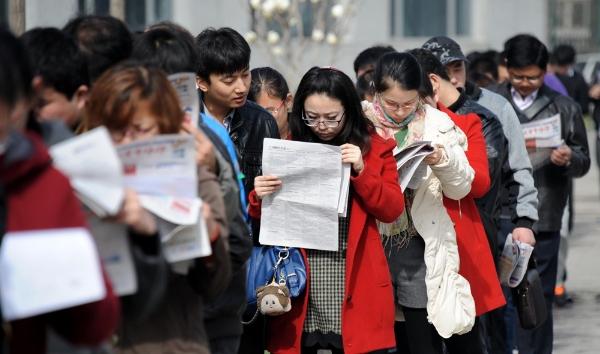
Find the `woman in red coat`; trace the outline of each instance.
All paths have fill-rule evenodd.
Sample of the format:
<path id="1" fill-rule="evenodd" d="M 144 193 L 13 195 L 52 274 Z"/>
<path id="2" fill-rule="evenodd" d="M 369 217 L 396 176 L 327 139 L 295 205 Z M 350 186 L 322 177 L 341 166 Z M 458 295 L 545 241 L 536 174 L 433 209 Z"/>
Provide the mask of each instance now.
<path id="1" fill-rule="evenodd" d="M 468 144 L 468 150 L 465 152 L 471 166 L 475 172 L 475 176 L 470 194 L 458 202 L 444 197 L 444 203 L 449 215 L 455 224 L 461 266 L 460 273 L 469 281 L 476 306 L 476 315 L 479 316 L 505 304 L 505 299 L 501 289 L 489 243 L 474 199 L 483 197 L 489 189 L 490 181 L 485 140 L 482 133 L 482 126 L 479 118 L 476 114 L 458 115 L 452 112 L 439 103 L 437 108 L 446 113 L 467 136 Z"/>
<path id="2" fill-rule="evenodd" d="M 390 276 L 375 219 L 389 222 L 396 219 L 403 210 L 403 197 L 397 181 L 398 175 L 392 153 L 395 144 L 378 137 L 373 128 L 363 115 L 361 105 L 350 78 L 340 71 L 328 68 L 314 68 L 305 74 L 297 90 L 290 121 L 292 137 L 298 141 L 315 142 L 341 146 L 343 163 L 351 163 L 352 171 L 348 218 L 340 218 L 340 251 L 334 252 L 311 250 L 302 250 L 306 260 L 308 279 L 306 291 L 294 301 L 291 311 L 281 316 L 272 318 L 268 335 L 268 350 L 274 353 L 315 353 L 319 349 L 330 349 L 334 352 L 365 353 L 395 347 L 394 326 L 394 303 Z M 250 214 L 254 217 L 260 217 L 260 198 L 272 193 L 281 188 L 281 181 L 275 176 L 258 176 L 255 181 L 255 190 L 251 194 Z"/>

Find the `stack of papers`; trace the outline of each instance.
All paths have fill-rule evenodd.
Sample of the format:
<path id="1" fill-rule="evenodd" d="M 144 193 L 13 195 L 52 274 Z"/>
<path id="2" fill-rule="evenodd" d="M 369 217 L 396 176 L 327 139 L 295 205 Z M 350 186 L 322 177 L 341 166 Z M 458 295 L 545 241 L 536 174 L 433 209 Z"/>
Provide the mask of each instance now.
<path id="1" fill-rule="evenodd" d="M 534 248 L 530 245 L 513 239 L 511 234 L 509 234 L 506 239 L 502 254 L 500 258 L 499 271 L 501 284 L 514 288 L 520 284 L 527 270 L 529 260 Z"/>
<path id="2" fill-rule="evenodd" d="M 275 193 L 264 198 L 262 204 L 261 228 L 259 239 L 261 244 L 338 251 L 338 216 L 345 215 L 348 202 L 350 166 L 342 164 L 340 147 L 322 144 L 308 143 L 274 139 L 265 139 L 263 149 L 263 174 L 277 176 L 282 182 L 282 188 Z"/>
<path id="3" fill-rule="evenodd" d="M 534 170 L 538 169 L 550 163 L 550 158 L 552 151 L 563 143 L 561 132 L 561 124 L 560 113 L 548 118 L 532 121 L 528 123 L 521 124 L 526 145 L 531 163 Z"/>
<path id="4" fill-rule="evenodd" d="M 138 193 L 141 205 L 159 218 L 159 231 L 162 237 L 164 250 L 167 260 L 173 263 L 210 255 L 212 251 L 204 219 L 201 213 L 202 202 L 198 197 L 196 155 L 194 137 L 187 135 L 162 135 L 154 138 L 120 146 L 117 150 L 125 171 L 124 184 Z"/>
<path id="5" fill-rule="evenodd" d="M 177 92 L 182 109 L 185 115 L 185 120 L 195 127 L 198 126 L 200 102 L 196 86 L 196 73 L 187 72 L 168 75 L 169 80 Z"/>
<path id="6" fill-rule="evenodd" d="M 97 215 L 103 217 L 116 214 L 120 209 L 124 196 L 123 169 L 107 130 L 103 126 L 55 145 L 49 149 L 56 167 L 70 178 L 70 182 L 81 201 Z"/>
<path id="7" fill-rule="evenodd" d="M 101 300 L 107 296 L 99 260 L 93 240 L 88 231 L 83 228 L 71 228 L 21 232 L 9 232 L 4 237 L 0 253 L 0 300 L 4 319 L 8 321 L 30 317 Z"/>
<path id="8" fill-rule="evenodd" d="M 431 145 L 431 141 L 418 141 L 407 146 L 401 150 L 397 147 L 394 149 L 393 154 L 396 160 L 398 171 L 399 173 L 400 185 L 403 192 L 408 188 L 414 189 L 418 188 L 423 179 L 426 175 L 427 171 L 427 166 L 422 163 L 426 156 L 433 152 L 434 149 Z"/>

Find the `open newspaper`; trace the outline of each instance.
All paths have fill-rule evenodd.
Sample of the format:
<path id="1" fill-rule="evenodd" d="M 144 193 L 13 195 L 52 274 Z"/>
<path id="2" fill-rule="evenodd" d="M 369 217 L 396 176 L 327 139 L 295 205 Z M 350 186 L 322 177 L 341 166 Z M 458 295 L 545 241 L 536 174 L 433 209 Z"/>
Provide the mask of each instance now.
<path id="1" fill-rule="evenodd" d="M 185 120 L 195 127 L 198 126 L 200 103 L 198 93 L 196 86 L 196 73 L 184 72 L 169 75 L 168 78 L 178 95 L 182 109 L 185 114 Z"/>
<path id="2" fill-rule="evenodd" d="M 550 156 L 553 150 L 558 147 L 563 143 L 561 132 L 561 124 L 560 113 L 554 116 L 521 124 L 528 154 L 534 170 L 538 169 L 550 163 Z"/>
<path id="3" fill-rule="evenodd" d="M 403 192 L 406 188 L 417 189 L 427 172 L 427 166 L 423 162 L 424 158 L 434 151 L 430 141 L 418 141 L 407 146 L 401 150 L 397 146 L 394 150 L 393 153 L 396 160 L 399 176 L 401 188 Z"/>
<path id="4" fill-rule="evenodd" d="M 499 275 L 501 283 L 510 287 L 513 288 L 520 284 L 527 270 L 527 267 L 534 248 L 530 245 L 513 239 L 511 234 L 508 234 L 500 259 L 499 268 Z"/>
<path id="5" fill-rule="evenodd" d="M 117 151 L 124 167 L 124 182 L 127 187 L 136 191 L 143 207 L 159 217 L 159 229 L 165 250 L 165 256 L 169 262 L 175 263 L 212 254 L 207 228 L 201 213 L 202 202 L 197 196 L 197 169 L 195 157 L 195 146 L 193 137 L 188 135 L 161 135 L 154 138 L 119 146 Z"/>
<path id="6" fill-rule="evenodd" d="M 97 215 L 103 217 L 116 214 L 120 209 L 124 196 L 123 174 L 121 162 L 115 150 L 111 139 L 105 127 L 100 127 L 50 147 L 50 153 L 53 159 L 54 166 L 69 177 L 71 184 L 81 201 Z"/>
<path id="7" fill-rule="evenodd" d="M 282 182 L 282 189 L 264 198 L 262 205 L 261 227 L 259 239 L 261 244 L 316 249 L 334 251 L 338 250 L 338 216 L 345 215 L 348 201 L 350 165 L 342 165 L 340 147 L 322 144 L 299 142 L 275 139 L 265 139 L 263 150 L 263 174 L 277 176 Z"/>

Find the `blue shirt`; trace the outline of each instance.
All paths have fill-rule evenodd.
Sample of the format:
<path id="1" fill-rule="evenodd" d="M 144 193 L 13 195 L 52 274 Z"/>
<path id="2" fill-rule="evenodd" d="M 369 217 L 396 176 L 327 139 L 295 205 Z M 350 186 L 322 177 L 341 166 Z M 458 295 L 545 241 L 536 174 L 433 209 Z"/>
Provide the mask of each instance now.
<path id="1" fill-rule="evenodd" d="M 246 194 L 243 182 L 244 175 L 241 173 L 237 156 L 237 152 L 234 144 L 229 135 L 228 131 L 222 124 L 212 117 L 204 113 L 201 113 L 201 121 L 214 133 L 218 136 L 220 140 L 224 143 L 233 165 L 234 171 L 237 177 L 240 194 L 240 198 L 242 209 L 247 220 L 247 207 Z"/>

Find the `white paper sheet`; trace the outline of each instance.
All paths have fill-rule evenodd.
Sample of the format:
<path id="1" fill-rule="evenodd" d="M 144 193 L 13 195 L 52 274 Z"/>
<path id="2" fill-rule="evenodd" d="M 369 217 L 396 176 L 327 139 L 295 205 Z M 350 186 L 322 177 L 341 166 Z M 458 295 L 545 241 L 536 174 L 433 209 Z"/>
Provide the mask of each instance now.
<path id="1" fill-rule="evenodd" d="M 137 290 L 137 277 L 129 243 L 127 226 L 123 224 L 105 221 L 93 216 L 87 219 L 105 269 L 109 275 L 115 293 L 121 296 L 134 294 Z"/>
<path id="2" fill-rule="evenodd" d="M 342 176 L 340 192 L 339 200 L 338 205 L 338 214 L 343 217 L 347 217 L 347 211 L 349 192 L 350 181 L 351 171 L 351 164 L 342 164 Z"/>
<path id="3" fill-rule="evenodd" d="M 120 146 L 116 149 L 123 164 L 125 176 L 124 180 L 127 187 L 131 188 L 141 195 L 167 196 L 192 199 L 197 197 L 197 181 L 194 137 L 187 135 L 161 135 L 154 138 Z"/>
<path id="4" fill-rule="evenodd" d="M 334 251 L 338 250 L 338 210 L 341 185 L 342 181 L 341 154 L 339 147 L 322 144 L 306 143 L 275 139 L 265 139 L 263 149 L 263 175 L 275 175 L 282 180 L 282 189 L 263 199 L 260 234 L 259 239 L 262 244 L 296 247 Z"/>
<path id="5" fill-rule="evenodd" d="M 513 239 L 511 234 L 508 234 L 500 259 L 499 266 L 499 276 L 502 284 L 513 288 L 519 285 L 525 275 L 530 258 L 534 248 L 530 245 Z"/>
<path id="6" fill-rule="evenodd" d="M 115 215 L 119 210 L 124 197 L 122 166 L 106 128 L 100 127 L 86 133 L 57 144 L 50 148 L 50 153 L 57 168 L 70 178 L 71 183 L 83 203 L 87 205 L 99 216 Z"/>
<path id="7" fill-rule="evenodd" d="M 184 112 L 186 121 L 190 122 L 192 126 L 197 127 L 198 125 L 200 104 L 199 99 L 198 92 L 196 88 L 196 73 L 184 72 L 170 75 L 167 77 L 177 91 L 182 109 Z"/>
<path id="8" fill-rule="evenodd" d="M 407 146 L 401 150 L 396 147 L 393 152 L 396 161 L 399 174 L 400 185 L 403 192 L 408 188 L 414 189 L 418 188 L 427 171 L 427 166 L 422 163 L 426 156 L 433 152 L 433 148 L 430 141 L 419 141 Z"/>
<path id="9" fill-rule="evenodd" d="M 98 254 L 92 237 L 86 229 L 79 228 L 21 232 L 9 232 L 4 237 L 0 253 L 0 299 L 5 320 L 20 319 L 88 303 L 103 299 L 106 295 Z"/>
<path id="10" fill-rule="evenodd" d="M 204 217 L 200 213 L 196 222 L 192 225 L 176 225 L 159 219 L 159 232 L 161 235 L 165 257 L 169 263 L 175 263 L 190 260 L 196 258 L 208 256 L 212 254 L 209 235 Z"/>
<path id="11" fill-rule="evenodd" d="M 144 208 L 164 220 L 177 225 L 191 225 L 196 223 L 199 217 L 202 201 L 198 198 L 175 198 L 167 196 L 162 196 L 140 195 L 139 198 L 140 202 Z"/>

